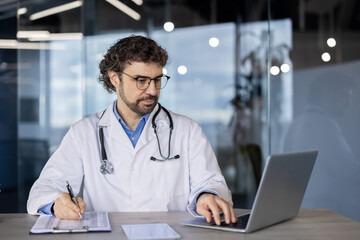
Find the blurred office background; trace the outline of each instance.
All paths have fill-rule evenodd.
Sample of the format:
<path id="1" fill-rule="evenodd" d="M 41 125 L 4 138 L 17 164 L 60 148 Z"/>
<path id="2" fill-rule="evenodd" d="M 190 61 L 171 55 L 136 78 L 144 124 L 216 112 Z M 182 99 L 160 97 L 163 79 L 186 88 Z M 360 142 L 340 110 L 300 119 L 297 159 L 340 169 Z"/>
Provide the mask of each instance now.
<path id="1" fill-rule="evenodd" d="M 169 53 L 171 59 L 165 70 L 171 78 L 161 95 L 160 102 L 173 111 L 187 115 L 200 123 L 218 158 L 221 169 L 233 194 L 236 207 L 251 208 L 264 164 L 268 155 L 272 153 L 318 148 L 320 152 L 302 206 L 328 208 L 360 222 L 360 107 L 360 2 L 354 0 L 128 0 L 0 0 L 0 185 L 0 212 L 25 212 L 28 192 L 47 160 L 57 148 L 71 124 L 104 108 L 116 98 L 115 94 L 108 94 L 98 82 L 98 64 L 108 47 L 120 38 L 136 33 L 156 39 Z"/>

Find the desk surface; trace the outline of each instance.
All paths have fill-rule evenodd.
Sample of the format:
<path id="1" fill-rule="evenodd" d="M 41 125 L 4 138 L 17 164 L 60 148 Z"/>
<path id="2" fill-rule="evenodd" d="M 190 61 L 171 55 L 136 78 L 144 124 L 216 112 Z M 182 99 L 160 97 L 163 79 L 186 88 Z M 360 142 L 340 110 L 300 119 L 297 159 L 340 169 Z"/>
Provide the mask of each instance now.
<path id="1" fill-rule="evenodd" d="M 89 240 L 94 239 L 99 239 L 103 240 L 114 239 L 118 240 L 127 239 L 120 225 L 125 224 L 158 223 L 167 223 L 181 235 L 183 239 L 220 239 L 224 240 L 229 239 L 315 239 L 323 240 L 340 239 L 352 240 L 350 239 L 360 239 L 360 223 L 329 210 L 325 209 L 301 209 L 297 217 L 288 221 L 266 228 L 250 234 L 227 232 L 216 230 L 188 227 L 180 225 L 179 222 L 186 220 L 191 219 L 191 215 L 186 212 L 170 212 L 112 213 L 109 214 L 112 231 L 111 233 L 93 233 L 61 234 L 29 235 L 29 231 L 38 217 L 25 214 L 0 214 L 0 239 L 9 240 L 17 239 L 21 240 L 26 239 L 65 239 L 85 239 Z"/>

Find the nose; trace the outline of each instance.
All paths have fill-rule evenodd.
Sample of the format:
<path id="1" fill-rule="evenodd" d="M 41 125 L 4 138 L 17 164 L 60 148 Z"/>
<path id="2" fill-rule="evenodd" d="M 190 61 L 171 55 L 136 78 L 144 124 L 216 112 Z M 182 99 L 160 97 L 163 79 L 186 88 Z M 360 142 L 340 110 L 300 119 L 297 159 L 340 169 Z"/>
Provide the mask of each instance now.
<path id="1" fill-rule="evenodd" d="M 155 86 L 155 81 L 153 80 L 151 80 L 147 89 L 146 88 L 146 93 L 150 95 L 154 95 L 152 96 L 156 95 L 157 91 L 156 87 Z"/>

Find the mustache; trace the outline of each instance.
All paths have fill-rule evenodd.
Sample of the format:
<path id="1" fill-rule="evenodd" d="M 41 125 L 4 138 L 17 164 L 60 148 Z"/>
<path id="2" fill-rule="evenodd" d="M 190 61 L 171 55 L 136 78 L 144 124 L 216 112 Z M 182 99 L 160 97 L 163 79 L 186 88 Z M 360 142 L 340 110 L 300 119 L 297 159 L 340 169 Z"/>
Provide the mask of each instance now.
<path id="1" fill-rule="evenodd" d="M 145 97 L 144 97 L 137 100 L 138 104 L 140 101 L 149 100 L 153 100 L 157 101 L 158 99 L 158 97 L 156 96 L 150 95 Z"/>

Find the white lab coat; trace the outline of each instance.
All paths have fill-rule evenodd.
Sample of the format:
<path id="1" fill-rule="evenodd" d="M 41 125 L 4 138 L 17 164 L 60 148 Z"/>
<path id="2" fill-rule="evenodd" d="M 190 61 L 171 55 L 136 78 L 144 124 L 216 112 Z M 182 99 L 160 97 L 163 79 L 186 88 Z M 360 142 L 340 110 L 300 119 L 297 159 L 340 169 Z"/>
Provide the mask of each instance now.
<path id="1" fill-rule="evenodd" d="M 37 214 L 39 208 L 55 200 L 62 192 L 66 192 L 66 180 L 70 183 L 76 196 L 80 191 L 83 182 L 83 198 L 87 205 L 86 211 L 105 211 L 109 212 L 136 211 L 184 211 L 187 207 L 192 214 L 191 208 L 195 208 L 195 198 L 197 194 L 205 190 L 214 191 L 225 200 L 232 204 L 231 194 L 220 171 L 215 155 L 209 143 L 198 124 L 187 117 L 170 112 L 174 123 L 174 128 L 171 143 L 171 156 L 179 154 L 181 158 L 162 162 L 149 160 L 151 156 L 160 158 L 156 137 L 151 124 L 152 117 L 158 108 L 157 105 L 152 112 L 135 147 L 135 149 L 113 112 L 113 103 L 106 110 L 101 120 L 102 112 L 97 113 L 74 124 L 67 133 L 62 141 L 60 146 L 48 161 L 41 173 L 39 178 L 34 184 L 30 192 L 27 207 L 28 213 Z M 163 155 L 168 156 L 169 121 L 165 112 L 161 111 L 156 119 L 157 129 Z M 114 164 L 114 173 L 104 175 L 100 173 L 101 157 L 99 135 L 99 124 L 104 126 L 104 142 L 108 160 Z"/>

